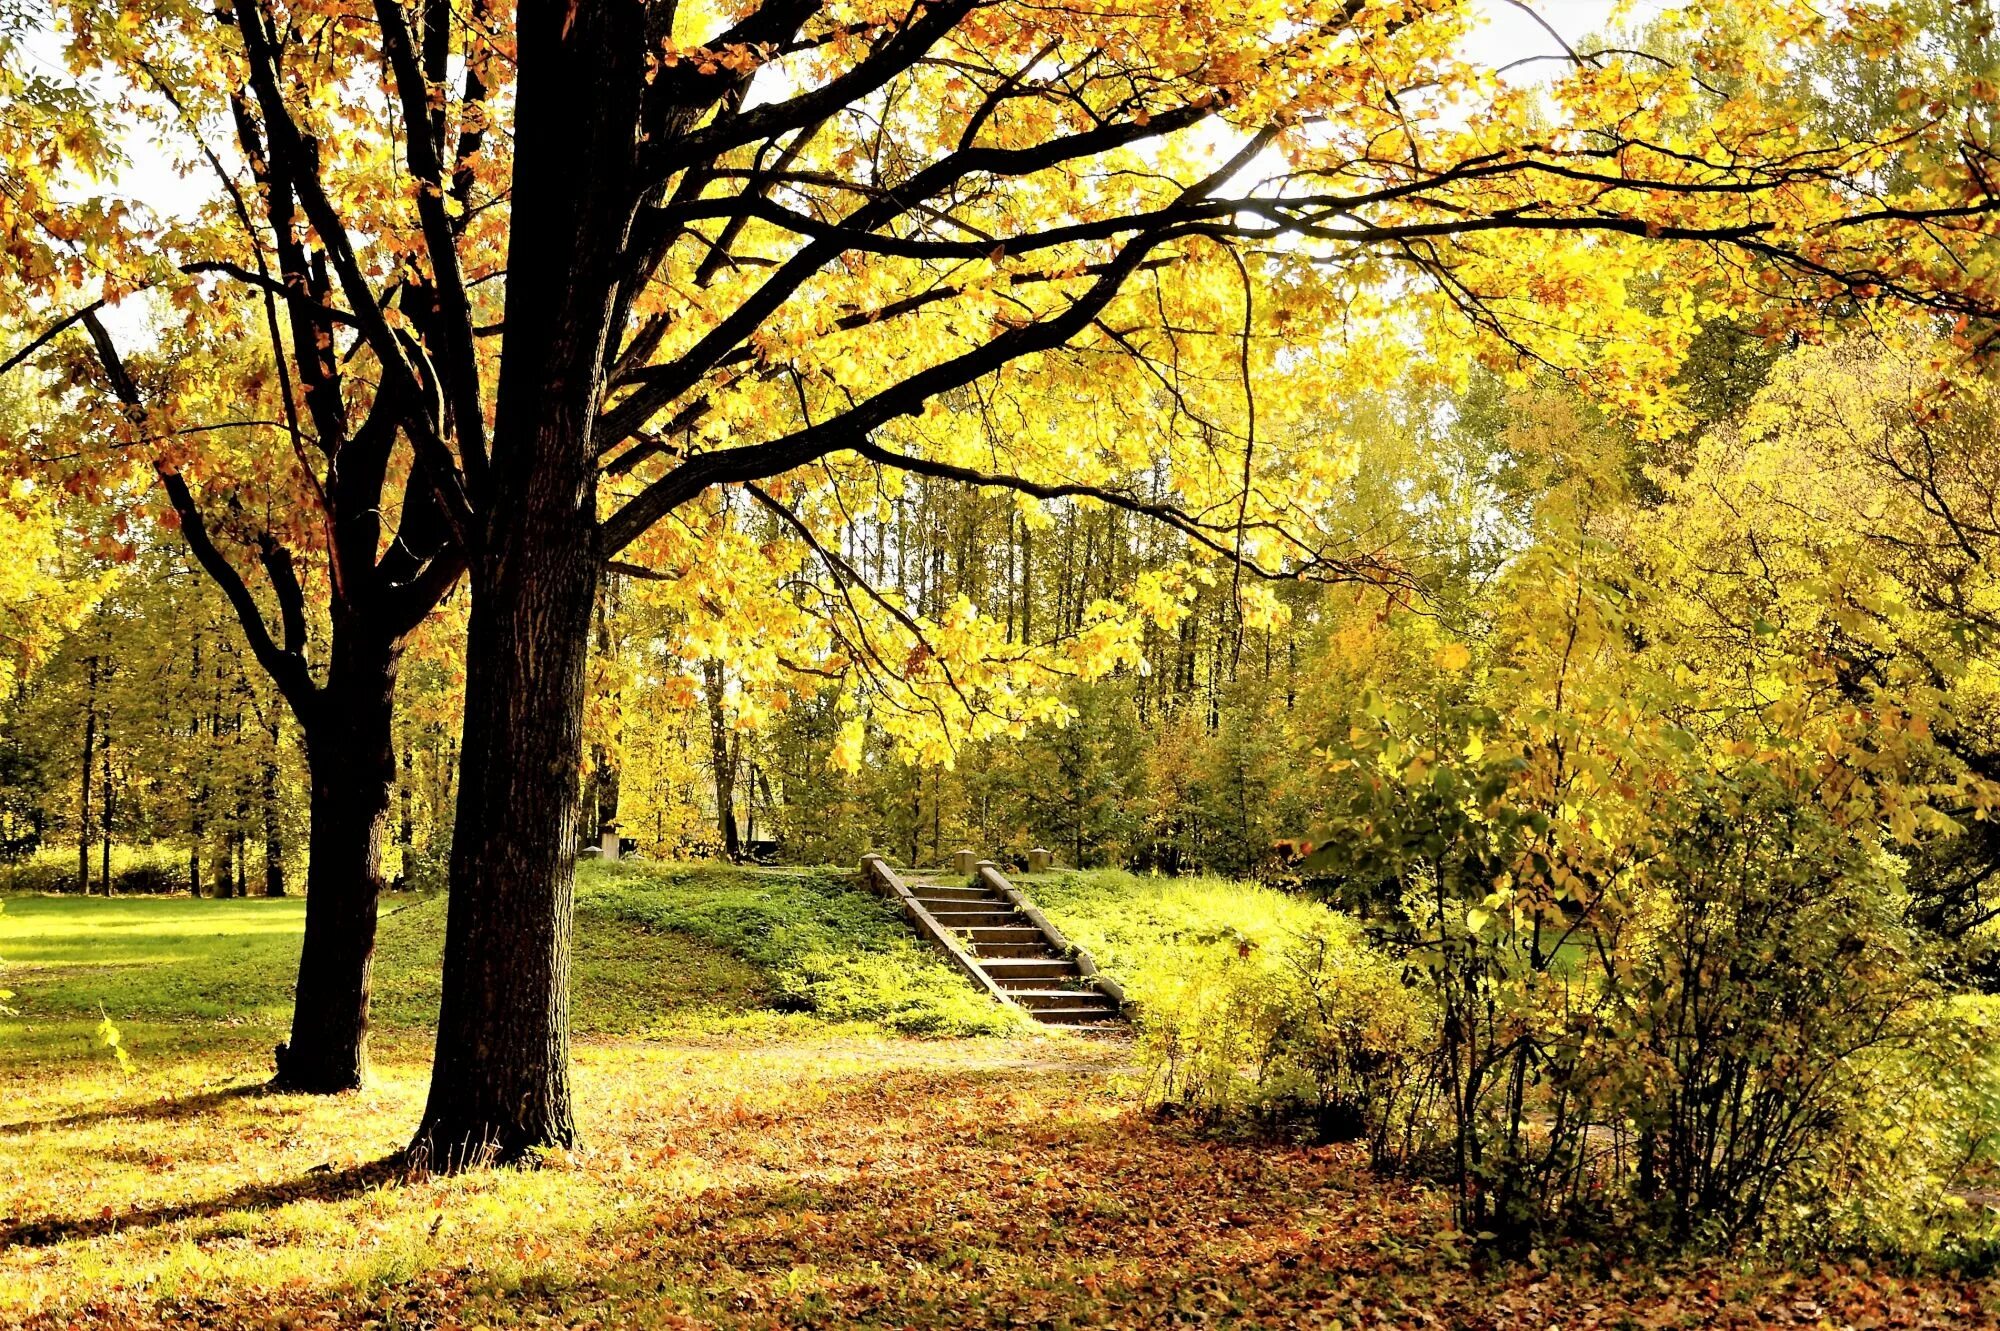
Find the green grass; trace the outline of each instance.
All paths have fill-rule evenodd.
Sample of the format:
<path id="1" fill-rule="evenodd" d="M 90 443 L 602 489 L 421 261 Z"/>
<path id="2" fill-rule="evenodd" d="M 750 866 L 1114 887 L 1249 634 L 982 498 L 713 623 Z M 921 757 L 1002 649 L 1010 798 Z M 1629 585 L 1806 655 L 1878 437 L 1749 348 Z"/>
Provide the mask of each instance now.
<path id="1" fill-rule="evenodd" d="M 859 889 L 848 870 L 774 871 L 726 866 L 586 865 L 580 869 L 573 970 L 572 1028 L 581 1036 L 653 1038 L 731 1025 L 784 1023 L 803 1013 L 822 1021 L 872 1023 L 897 1033 L 962 1035 L 1019 1031 L 1019 1015 L 992 1003 L 913 937 L 891 907 Z M 104 1056 L 94 1033 L 101 1012 L 119 1025 L 134 1055 L 197 1051 L 266 1052 L 286 1035 L 304 915 L 302 898 L 210 900 L 178 896 L 106 898 L 29 894 L 8 896 L 0 916 L 0 963 L 18 1015 L 0 1022 L 0 1064 Z M 389 894 L 383 902 L 374 973 L 373 1042 L 377 1055 L 418 1056 L 428 1050 L 437 1010 L 446 900 L 438 895 Z"/>
<path id="2" fill-rule="evenodd" d="M 770 978 L 782 1003 L 829 1020 L 872 1022 L 905 1034 L 950 1035 L 999 1034 L 1023 1030 L 1022 1017 L 978 993 L 938 955 L 913 937 L 895 907 L 859 889 L 851 869 L 746 869 L 709 865 L 627 864 L 586 865 L 579 877 L 579 909 L 650 928 L 678 930 L 754 965 Z"/>
<path id="3" fill-rule="evenodd" d="M 1249 958 L 1273 964 L 1294 941 L 1312 934 L 1357 937 L 1359 927 L 1349 918 L 1315 901 L 1250 883 L 1211 877 L 1172 878 L 1136 875 L 1118 870 L 1069 871 L 1022 877 L 1016 881 L 1075 943 L 1089 953 L 1101 969 L 1125 987 L 1128 997 L 1141 1005 L 1201 969 L 1223 969 L 1233 960 Z"/>

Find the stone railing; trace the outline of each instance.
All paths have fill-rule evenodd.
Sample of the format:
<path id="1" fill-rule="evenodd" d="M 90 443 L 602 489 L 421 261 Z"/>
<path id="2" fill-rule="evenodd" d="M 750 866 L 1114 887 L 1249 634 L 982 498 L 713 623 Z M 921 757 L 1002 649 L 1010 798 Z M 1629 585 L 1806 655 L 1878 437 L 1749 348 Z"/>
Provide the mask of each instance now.
<path id="1" fill-rule="evenodd" d="M 862 858 L 861 867 L 865 885 L 871 890 L 897 903 L 918 932 L 943 951 L 951 962 L 993 999 L 1013 1006 L 1017 1006 L 1005 990 L 986 973 L 952 933 L 941 925 L 882 856 L 870 853 Z"/>
<path id="2" fill-rule="evenodd" d="M 975 867 L 975 878 L 1010 902 L 1041 932 L 1052 948 L 1076 962 L 1079 974 L 1094 988 L 1110 997 L 1124 1014 L 1129 1003 L 1121 986 L 1109 976 L 1101 973 L 1090 953 L 1074 943 L 1024 894 L 1002 873 L 994 862 L 982 859 Z"/>

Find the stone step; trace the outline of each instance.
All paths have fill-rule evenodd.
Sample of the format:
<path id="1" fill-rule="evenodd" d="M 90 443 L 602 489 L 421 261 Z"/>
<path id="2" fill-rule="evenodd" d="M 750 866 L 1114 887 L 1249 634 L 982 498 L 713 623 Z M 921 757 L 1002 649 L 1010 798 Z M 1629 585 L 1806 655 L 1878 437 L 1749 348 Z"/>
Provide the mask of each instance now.
<path id="1" fill-rule="evenodd" d="M 911 885 L 913 892 L 917 892 L 920 899 L 927 901 L 960 901 L 982 903 L 992 902 L 1001 903 L 1005 900 L 998 894 L 986 888 L 924 884 L 919 891 L 919 885 Z"/>
<path id="2" fill-rule="evenodd" d="M 1075 962 L 1066 958 L 1049 956 L 1024 958 L 992 957 L 982 959 L 981 964 L 990 976 L 1003 985 L 1022 984 L 1031 987 L 1049 980 L 1067 980 L 1080 978 L 1079 970 Z"/>
<path id="3" fill-rule="evenodd" d="M 1052 1010 L 1091 1009 L 1103 1016 L 1115 1015 L 1117 1005 L 1107 996 L 1094 990 L 1050 988 L 1010 990 L 1009 996 L 1017 1003 L 1035 1013 Z"/>
<path id="4" fill-rule="evenodd" d="M 932 910 L 931 915 L 944 927 L 961 930 L 979 928 L 1011 928 L 1023 924 L 1025 918 L 1010 910 L 954 910 L 944 911 Z"/>
<path id="5" fill-rule="evenodd" d="M 930 912 L 930 917 L 956 925 L 1015 925 L 1026 922 L 1020 914 L 1005 905 L 967 905 L 962 901 L 947 901 L 941 905 L 935 901 L 922 901 L 922 907 Z"/>
<path id="6" fill-rule="evenodd" d="M 994 972 L 985 964 L 1001 958 L 974 958 L 1001 989 L 1009 992 L 1060 989 L 1066 992 L 1096 992 L 1084 984 L 1083 977 L 1072 973 L 1065 974 L 1020 976 Z"/>
<path id="7" fill-rule="evenodd" d="M 1039 950 L 1033 953 L 999 953 L 994 955 L 1020 956 L 1025 955 L 1055 955 L 1041 931 L 1031 925 L 1023 924 L 974 925 L 964 930 L 976 945 L 1027 945 Z"/>
<path id="8" fill-rule="evenodd" d="M 1056 949 L 1011 897 L 991 888 L 984 877 L 968 881 L 941 869 L 903 875 L 902 882 L 924 911 L 963 947 L 990 987 L 1041 1022 L 1086 1036 L 1123 1036 L 1130 1033 L 1117 1000 L 1086 982 L 1078 961 Z"/>
<path id="9" fill-rule="evenodd" d="M 1068 1006 L 1036 1009 L 1030 1009 L 1030 1015 L 1039 1022 L 1056 1025 L 1073 1026 L 1084 1025 L 1109 1027 L 1117 1015 L 1115 1009 L 1109 1007 L 1089 1006 Z"/>
<path id="10" fill-rule="evenodd" d="M 988 959 L 1026 959 L 1055 960 L 1060 959 L 1037 930 L 990 930 L 986 931 L 974 931 L 971 950 L 976 961 L 983 965 Z M 980 932 L 1017 935 L 1016 937 L 997 939 L 990 938 L 982 940 L 976 936 Z"/>

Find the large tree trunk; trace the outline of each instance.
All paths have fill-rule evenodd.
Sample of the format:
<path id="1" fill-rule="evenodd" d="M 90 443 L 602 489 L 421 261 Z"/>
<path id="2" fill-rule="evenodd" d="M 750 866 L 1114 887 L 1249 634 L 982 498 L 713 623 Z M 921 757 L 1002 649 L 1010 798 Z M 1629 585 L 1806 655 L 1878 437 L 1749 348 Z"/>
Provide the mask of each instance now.
<path id="1" fill-rule="evenodd" d="M 290 1040 L 279 1048 L 275 1089 L 327 1094 L 359 1087 L 367 1075 L 368 1017 L 379 900 L 382 890 L 381 853 L 394 780 L 392 721 L 399 648 L 379 641 L 356 643 L 354 634 L 337 634 L 325 691 L 303 735 L 310 791 L 309 859 L 306 880 L 306 918 Z"/>
<path id="2" fill-rule="evenodd" d="M 444 1171 L 519 1157 L 538 1147 L 572 1145 L 574 1129 L 568 1079 L 567 1006 L 584 668 L 596 562 L 588 531 L 537 522 L 516 527 L 523 539 L 508 553 L 475 566 L 469 634 L 464 749 L 452 851 L 441 1012 L 429 1103 L 411 1152 L 422 1163 Z"/>
<path id="3" fill-rule="evenodd" d="M 592 430 L 619 258 L 632 218 L 645 41 L 644 8 L 630 0 L 573 7 L 564 0 L 522 0 L 517 27 L 520 48 L 506 325 L 487 498 L 472 563 L 466 701 L 437 1050 L 428 1105 L 411 1147 L 413 1162 L 444 1170 L 515 1158 L 575 1140 L 566 1045 L 570 933 L 586 661 L 599 571 Z"/>

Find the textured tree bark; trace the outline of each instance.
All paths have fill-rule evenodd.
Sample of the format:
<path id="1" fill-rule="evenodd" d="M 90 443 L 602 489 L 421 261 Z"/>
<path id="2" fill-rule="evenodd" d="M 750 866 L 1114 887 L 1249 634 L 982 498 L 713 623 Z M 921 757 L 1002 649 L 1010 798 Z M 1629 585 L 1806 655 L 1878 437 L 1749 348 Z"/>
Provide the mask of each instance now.
<path id="1" fill-rule="evenodd" d="M 442 1002 L 430 1097 L 411 1155 L 428 1167 L 447 1171 L 520 1157 L 539 1147 L 572 1145 L 574 1128 L 568 1080 L 567 1016 L 570 938 L 583 689 L 589 609 L 598 570 L 587 532 L 553 539 L 554 525 L 523 533 L 518 548 L 475 566 L 469 634 L 465 740 L 452 854 Z"/>
<path id="2" fill-rule="evenodd" d="M 472 552 L 464 741 L 454 836 L 438 1043 L 429 1101 L 410 1149 L 412 1163 L 443 1171 L 511 1159 L 575 1141 L 566 1044 L 570 934 L 586 658 L 599 573 L 593 433 L 618 262 L 632 221 L 646 27 L 643 6 L 624 0 L 576 7 L 559 0 L 523 0 L 517 19 L 520 51 L 506 325 L 491 461 L 477 549 Z"/>
<path id="3" fill-rule="evenodd" d="M 395 778 L 391 720 L 400 648 L 379 641 L 357 644 L 350 633 L 337 642 L 325 690 L 304 733 L 310 791 L 309 861 L 306 880 L 306 918 L 290 1039 L 278 1048 L 274 1089 L 329 1094 L 359 1087 L 366 1078 L 372 964 L 382 883 L 381 852 Z"/>

